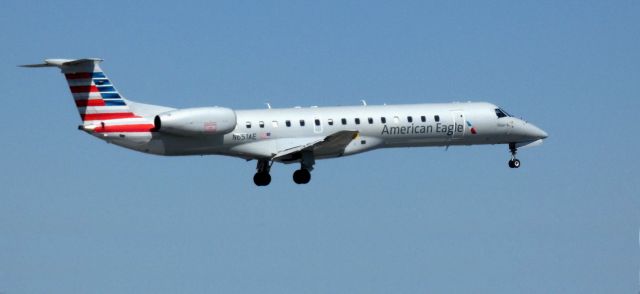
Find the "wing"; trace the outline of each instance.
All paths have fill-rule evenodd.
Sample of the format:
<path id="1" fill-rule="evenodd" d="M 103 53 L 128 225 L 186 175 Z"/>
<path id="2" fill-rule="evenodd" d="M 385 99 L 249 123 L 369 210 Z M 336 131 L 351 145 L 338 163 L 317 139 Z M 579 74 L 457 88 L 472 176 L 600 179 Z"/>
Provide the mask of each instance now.
<path id="1" fill-rule="evenodd" d="M 272 159 L 276 161 L 286 162 L 298 160 L 302 151 L 313 151 L 314 156 L 339 156 L 343 154 L 345 149 L 352 140 L 359 136 L 359 131 L 340 131 L 326 137 L 318 139 L 312 139 L 307 142 L 283 149 L 273 156 Z"/>

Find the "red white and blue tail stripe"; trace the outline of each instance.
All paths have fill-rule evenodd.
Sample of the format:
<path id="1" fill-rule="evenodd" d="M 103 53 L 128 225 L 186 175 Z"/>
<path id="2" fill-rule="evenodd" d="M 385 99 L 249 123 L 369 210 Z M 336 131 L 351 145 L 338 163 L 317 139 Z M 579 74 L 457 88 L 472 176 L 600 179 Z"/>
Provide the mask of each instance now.
<path id="1" fill-rule="evenodd" d="M 105 74 L 99 66 L 101 59 L 78 59 L 74 60 L 64 59 L 48 59 L 42 64 L 25 65 L 25 67 L 59 67 L 66 78 L 76 106 L 83 122 L 82 128 L 95 133 L 126 132 L 149 132 L 153 130 L 153 123 L 148 119 L 135 114 L 130 107 L 133 102 L 126 100 L 118 91 L 112 82 Z"/>
<path id="2" fill-rule="evenodd" d="M 96 62 L 87 66 L 63 66 L 62 70 L 68 83 L 76 105 L 83 121 L 100 121 L 127 118 L 134 118 L 137 116 L 130 110 L 126 100 L 122 97 L 113 84 L 107 77 Z"/>

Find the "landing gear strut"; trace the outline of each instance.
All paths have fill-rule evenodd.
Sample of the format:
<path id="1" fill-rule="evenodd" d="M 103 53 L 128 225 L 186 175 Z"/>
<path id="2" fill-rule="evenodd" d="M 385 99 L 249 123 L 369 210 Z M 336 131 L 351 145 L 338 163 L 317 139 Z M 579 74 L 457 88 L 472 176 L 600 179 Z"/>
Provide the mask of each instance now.
<path id="1" fill-rule="evenodd" d="M 258 160 L 257 167 L 256 166 L 257 171 L 253 178 L 254 182 L 257 186 L 268 186 L 271 181 L 271 177 L 269 173 L 271 166 L 271 162 L 267 160 Z"/>
<path id="2" fill-rule="evenodd" d="M 519 168 L 520 166 L 520 161 L 516 158 L 517 150 L 515 143 L 509 143 L 509 147 L 511 154 L 511 158 L 508 163 L 509 167 L 512 168 Z"/>
<path id="3" fill-rule="evenodd" d="M 310 171 L 313 170 L 313 166 L 315 163 L 315 159 L 313 153 L 309 151 L 303 151 L 301 155 L 301 168 L 295 171 L 293 175 L 293 181 L 297 184 L 306 184 L 310 182 L 311 176 Z"/>

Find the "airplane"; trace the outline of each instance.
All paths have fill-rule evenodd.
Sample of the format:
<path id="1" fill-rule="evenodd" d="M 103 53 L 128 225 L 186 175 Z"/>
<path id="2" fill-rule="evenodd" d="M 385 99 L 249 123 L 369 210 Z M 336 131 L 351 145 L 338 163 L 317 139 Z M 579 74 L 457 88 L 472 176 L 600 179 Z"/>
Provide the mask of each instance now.
<path id="1" fill-rule="evenodd" d="M 511 168 L 519 168 L 521 164 L 516 155 L 519 147 L 539 145 L 549 134 L 534 125 L 511 115 L 496 105 L 485 102 L 465 102 L 394 105 L 368 105 L 363 100 L 363 105 L 331 107 L 312 107 L 274 108 L 239 110 L 216 106 L 179 109 L 136 102 L 127 99 L 118 91 L 99 65 L 104 60 L 97 58 L 78 59 L 45 59 L 44 63 L 20 65 L 24 67 L 58 67 L 65 76 L 82 121 L 78 129 L 110 143 L 145 153 L 168 156 L 189 155 L 222 155 L 257 161 L 256 171 L 253 180 L 256 186 L 267 186 L 271 181 L 270 170 L 274 162 L 287 164 L 299 163 L 301 167 L 292 174 L 295 184 L 309 184 L 316 160 L 352 155 L 383 148 L 406 147 L 440 147 L 491 144 L 507 144 L 511 155 L 507 165 Z"/>

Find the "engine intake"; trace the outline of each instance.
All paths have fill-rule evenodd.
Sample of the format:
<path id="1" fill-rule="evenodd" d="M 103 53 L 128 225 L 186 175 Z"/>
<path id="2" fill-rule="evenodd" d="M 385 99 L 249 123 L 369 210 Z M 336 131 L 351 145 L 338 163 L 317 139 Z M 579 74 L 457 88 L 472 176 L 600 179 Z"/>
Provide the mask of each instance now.
<path id="1" fill-rule="evenodd" d="M 236 114 L 232 109 L 220 107 L 203 107 L 199 108 L 191 108 L 175 110 L 159 114 L 154 118 L 154 128 L 156 131 L 170 134 L 186 136 L 217 135 L 225 134 L 230 132 L 236 127 Z"/>

